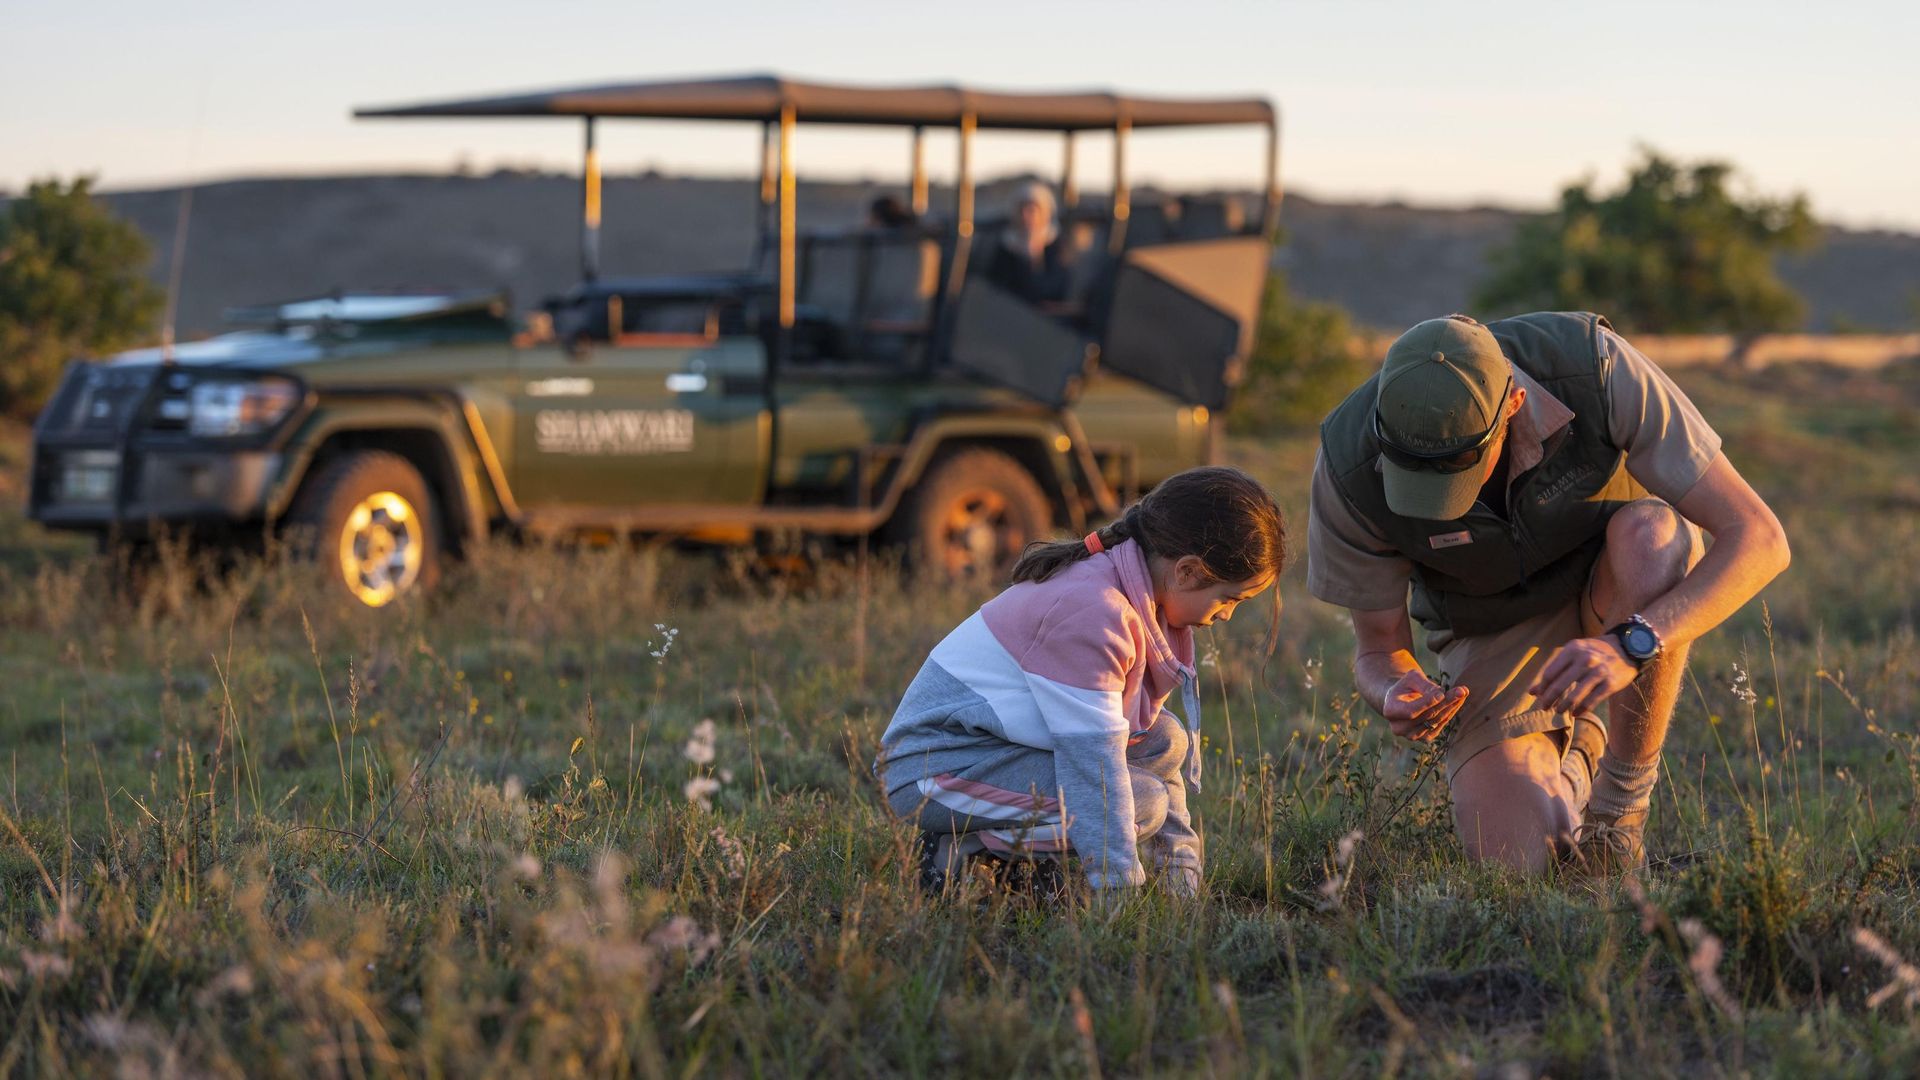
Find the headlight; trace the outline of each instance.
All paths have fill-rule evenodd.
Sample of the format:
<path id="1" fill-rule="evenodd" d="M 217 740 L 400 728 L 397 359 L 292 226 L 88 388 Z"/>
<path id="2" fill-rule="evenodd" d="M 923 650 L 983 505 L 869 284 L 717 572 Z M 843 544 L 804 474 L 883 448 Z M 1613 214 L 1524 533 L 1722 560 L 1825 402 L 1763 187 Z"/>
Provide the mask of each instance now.
<path id="1" fill-rule="evenodd" d="M 205 437 L 227 437 L 257 434 L 268 429 L 285 417 L 302 397 L 298 384 L 280 378 L 245 382 L 207 381 L 193 385 L 188 420 L 188 430 L 191 435 Z"/>

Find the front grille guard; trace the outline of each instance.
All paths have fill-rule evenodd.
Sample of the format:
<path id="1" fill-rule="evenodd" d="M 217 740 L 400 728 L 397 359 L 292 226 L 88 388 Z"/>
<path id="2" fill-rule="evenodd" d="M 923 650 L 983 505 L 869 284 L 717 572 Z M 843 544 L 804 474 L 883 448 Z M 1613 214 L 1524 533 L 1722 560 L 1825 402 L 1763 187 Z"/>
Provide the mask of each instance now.
<path id="1" fill-rule="evenodd" d="M 160 368 L 145 370 L 115 370 L 97 361 L 76 360 L 70 364 L 57 392 L 36 421 L 30 495 L 30 515 L 53 502 L 55 471 L 47 455 L 83 449 L 112 449 L 118 456 L 112 499 L 112 518 L 117 522 L 125 518 L 135 478 L 136 459 L 131 450 L 134 437 L 153 408 L 153 403 L 163 384 Z"/>
<path id="2" fill-rule="evenodd" d="M 113 523 L 125 522 L 144 459 L 137 445 L 144 436 L 179 436 L 181 432 L 159 429 L 155 423 L 159 402 L 170 393 L 178 393 L 192 384 L 171 381 L 177 378 L 237 378 L 273 376 L 293 379 L 303 390 L 302 401 L 268 431 L 236 442 L 210 441 L 203 445 L 239 449 L 278 445 L 313 408 L 313 390 L 302 379 L 280 372 L 224 367 L 215 375 L 186 375 L 178 366 L 162 364 L 149 368 L 117 369 L 101 361 L 73 360 L 57 392 L 35 422 L 33 462 L 30 467 L 29 516 L 53 501 L 53 472 L 47 454 L 91 449 L 117 451 L 119 458 L 111 507 Z M 96 391 L 95 379 L 105 378 L 116 391 L 107 416 L 91 417 Z M 88 424 L 89 418 L 113 422 Z"/>

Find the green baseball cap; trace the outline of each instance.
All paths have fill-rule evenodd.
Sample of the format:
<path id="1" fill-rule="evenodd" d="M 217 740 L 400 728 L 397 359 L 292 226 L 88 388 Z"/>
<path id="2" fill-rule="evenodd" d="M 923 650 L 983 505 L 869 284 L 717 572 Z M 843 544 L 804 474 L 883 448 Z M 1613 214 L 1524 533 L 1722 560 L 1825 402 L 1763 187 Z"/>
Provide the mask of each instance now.
<path id="1" fill-rule="evenodd" d="M 1449 522 L 1467 514 L 1481 486 L 1484 469 L 1470 466 L 1452 473 L 1421 466 L 1428 461 L 1438 463 L 1486 445 L 1502 414 L 1503 403 L 1512 384 L 1512 367 L 1487 327 L 1461 315 L 1424 321 L 1409 329 L 1389 347 L 1378 381 L 1375 433 L 1383 448 L 1381 463 L 1387 507 L 1400 516 Z"/>

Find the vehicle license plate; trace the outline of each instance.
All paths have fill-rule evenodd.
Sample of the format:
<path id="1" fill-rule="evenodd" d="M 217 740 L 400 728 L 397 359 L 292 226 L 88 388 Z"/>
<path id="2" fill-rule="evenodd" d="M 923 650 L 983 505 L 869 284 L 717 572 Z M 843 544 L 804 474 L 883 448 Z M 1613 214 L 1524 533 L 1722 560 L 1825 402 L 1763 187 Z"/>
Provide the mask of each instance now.
<path id="1" fill-rule="evenodd" d="M 63 500 L 93 502 L 108 501 L 113 497 L 120 461 L 119 452 L 107 451 L 77 453 L 67 457 L 62 464 L 60 492 Z"/>

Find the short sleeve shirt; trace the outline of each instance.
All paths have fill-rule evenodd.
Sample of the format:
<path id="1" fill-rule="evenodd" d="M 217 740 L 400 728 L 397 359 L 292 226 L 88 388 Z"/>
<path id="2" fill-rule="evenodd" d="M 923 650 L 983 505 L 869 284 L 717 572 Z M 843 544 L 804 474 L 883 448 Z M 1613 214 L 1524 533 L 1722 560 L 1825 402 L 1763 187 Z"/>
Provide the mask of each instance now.
<path id="1" fill-rule="evenodd" d="M 1601 329 L 1601 348 L 1610 361 L 1607 387 L 1609 404 L 1608 428 L 1615 445 L 1625 450 L 1627 472 L 1653 495 L 1676 507 L 1720 455 L 1721 440 L 1687 397 L 1658 366 L 1611 329 Z M 1307 586 L 1318 599 L 1352 609 L 1380 611 L 1405 604 L 1414 564 L 1390 545 L 1373 525 L 1358 515 L 1334 485 L 1322 453 L 1316 457 L 1310 497 Z M 1526 387 L 1529 395 L 1510 432 L 1514 457 L 1538 459 L 1541 443 L 1571 420 L 1571 411 L 1523 373 L 1516 372 L 1516 383 Z"/>

